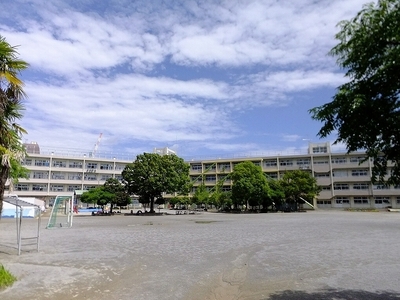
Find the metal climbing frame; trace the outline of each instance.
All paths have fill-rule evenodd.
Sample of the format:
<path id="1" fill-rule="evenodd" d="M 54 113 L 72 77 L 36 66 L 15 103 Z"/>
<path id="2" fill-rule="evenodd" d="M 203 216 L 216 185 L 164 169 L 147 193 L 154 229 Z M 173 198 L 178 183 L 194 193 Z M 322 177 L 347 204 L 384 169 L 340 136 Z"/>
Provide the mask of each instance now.
<path id="1" fill-rule="evenodd" d="M 39 252 L 40 236 L 41 214 L 41 207 L 38 205 L 22 200 L 17 197 L 6 197 L 2 200 L 5 202 L 15 206 L 16 212 L 15 217 L 16 221 L 17 235 L 17 243 L 18 255 L 22 254 L 21 253 L 22 243 L 24 243 L 24 246 L 31 245 L 36 245 L 37 252 Z M 35 216 L 38 215 L 37 233 L 36 236 L 30 237 L 22 237 L 21 233 L 23 213 L 24 208 L 33 208 L 38 210 L 37 215 L 35 212 Z"/>

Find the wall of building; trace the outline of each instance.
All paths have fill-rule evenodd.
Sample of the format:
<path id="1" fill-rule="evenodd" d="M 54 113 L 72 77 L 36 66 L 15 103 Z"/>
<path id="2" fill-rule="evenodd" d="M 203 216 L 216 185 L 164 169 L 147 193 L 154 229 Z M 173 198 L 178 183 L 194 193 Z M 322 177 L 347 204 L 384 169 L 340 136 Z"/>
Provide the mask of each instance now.
<path id="1" fill-rule="evenodd" d="M 361 208 L 384 208 L 388 206 L 395 208 L 400 208 L 400 187 L 373 185 L 370 180 L 371 176 L 372 162 L 369 160 L 362 162 L 366 156 L 362 153 L 330 153 L 329 144 L 310 144 L 308 154 L 296 155 L 284 155 L 260 157 L 190 161 L 190 176 L 194 184 L 192 194 L 204 177 L 205 183 L 208 190 L 212 191 L 216 184 L 232 171 L 235 165 L 244 161 L 251 161 L 260 167 L 269 177 L 279 179 L 286 171 L 299 169 L 309 171 L 316 179 L 322 190 L 314 203 L 318 208 L 344 208 L 348 207 Z M 121 179 L 121 174 L 124 168 L 130 161 L 89 157 L 70 157 L 59 155 L 30 154 L 25 160 L 23 165 L 30 170 L 29 179 L 21 179 L 11 192 L 23 197 L 35 197 L 45 200 L 47 204 L 58 195 L 72 195 L 75 190 L 86 190 L 98 186 L 103 185 L 108 178 L 114 178 Z M 223 190 L 230 191 L 232 183 L 229 179 L 223 182 Z"/>

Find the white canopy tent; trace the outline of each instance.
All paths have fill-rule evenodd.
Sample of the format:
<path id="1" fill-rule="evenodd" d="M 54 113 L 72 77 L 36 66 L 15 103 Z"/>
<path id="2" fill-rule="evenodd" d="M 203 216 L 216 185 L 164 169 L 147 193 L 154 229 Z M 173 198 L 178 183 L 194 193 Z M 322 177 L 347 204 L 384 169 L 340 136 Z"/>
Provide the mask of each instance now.
<path id="1" fill-rule="evenodd" d="M 36 245 L 36 250 L 39 251 L 40 230 L 41 218 L 41 205 L 40 205 L 23 200 L 15 196 L 10 197 L 4 197 L 3 202 L 13 205 L 15 208 L 15 214 L 17 234 L 17 239 L 18 255 L 21 255 L 22 242 L 24 242 L 24 245 Z M 37 210 L 37 214 L 35 213 L 33 214 L 38 216 L 38 221 L 37 232 L 36 236 L 30 237 L 21 237 L 21 233 L 23 214 L 23 210 L 28 210 L 33 210 L 31 209 Z"/>

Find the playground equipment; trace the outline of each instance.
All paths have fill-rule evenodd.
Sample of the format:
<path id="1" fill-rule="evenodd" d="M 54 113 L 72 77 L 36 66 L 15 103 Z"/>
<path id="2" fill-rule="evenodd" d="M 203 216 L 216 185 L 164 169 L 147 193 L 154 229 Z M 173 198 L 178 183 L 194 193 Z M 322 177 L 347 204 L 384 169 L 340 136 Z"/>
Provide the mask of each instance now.
<path id="1" fill-rule="evenodd" d="M 24 243 L 24 246 L 32 245 L 36 245 L 37 252 L 39 252 L 40 229 L 41 219 L 41 209 L 40 205 L 39 205 L 19 199 L 18 196 L 13 196 L 11 197 L 5 197 L 2 202 L 8 203 L 15 206 L 15 215 L 17 231 L 17 243 L 18 255 L 22 254 L 21 253 L 22 243 Z M 22 225 L 22 220 L 24 213 L 24 209 L 27 210 L 35 209 L 38 212 L 33 214 L 38 216 L 38 220 L 37 231 L 36 236 L 30 237 L 22 237 L 21 231 Z"/>
<path id="2" fill-rule="evenodd" d="M 47 229 L 54 228 L 68 228 L 72 227 L 73 215 L 73 196 L 56 196 L 52 209 L 50 217 L 48 222 Z"/>

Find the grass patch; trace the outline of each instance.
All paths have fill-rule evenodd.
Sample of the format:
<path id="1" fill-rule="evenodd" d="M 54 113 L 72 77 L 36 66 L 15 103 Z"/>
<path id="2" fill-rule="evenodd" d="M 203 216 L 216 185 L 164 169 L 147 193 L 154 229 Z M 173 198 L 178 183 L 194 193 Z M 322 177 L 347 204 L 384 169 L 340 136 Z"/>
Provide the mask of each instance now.
<path id="1" fill-rule="evenodd" d="M 0 265 L 0 289 L 3 289 L 7 287 L 12 285 L 17 279 L 14 275 L 12 275 L 9 271 L 5 269 L 3 265 Z"/>

